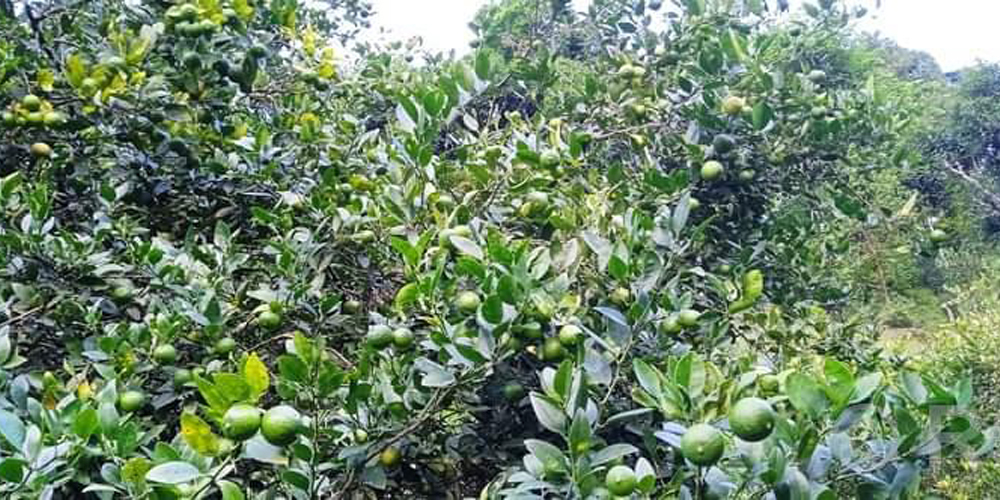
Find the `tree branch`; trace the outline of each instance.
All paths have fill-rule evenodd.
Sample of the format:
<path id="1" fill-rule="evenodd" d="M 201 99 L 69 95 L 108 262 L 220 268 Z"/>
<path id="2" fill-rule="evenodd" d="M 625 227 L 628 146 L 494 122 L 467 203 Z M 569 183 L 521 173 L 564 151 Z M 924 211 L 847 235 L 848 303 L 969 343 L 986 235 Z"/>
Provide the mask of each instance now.
<path id="1" fill-rule="evenodd" d="M 944 166 L 951 173 L 970 185 L 982 195 L 985 201 L 994 212 L 1000 213 L 1000 195 L 988 188 L 980 181 L 967 172 L 958 165 L 949 162 L 945 162 Z"/>

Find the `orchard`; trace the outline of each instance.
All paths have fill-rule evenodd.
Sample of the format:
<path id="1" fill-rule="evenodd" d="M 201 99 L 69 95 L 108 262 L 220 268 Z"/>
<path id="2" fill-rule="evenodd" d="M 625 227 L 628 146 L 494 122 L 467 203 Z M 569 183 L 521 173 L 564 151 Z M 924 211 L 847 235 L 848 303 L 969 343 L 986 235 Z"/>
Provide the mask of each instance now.
<path id="1" fill-rule="evenodd" d="M 904 181 L 937 161 L 914 144 L 933 118 L 914 95 L 916 84 L 887 71 L 884 56 L 854 30 L 865 9 L 826 0 L 791 9 L 779 0 L 596 1 L 583 13 L 564 0 L 505 0 L 486 4 L 472 22 L 477 38 L 465 57 L 426 54 L 415 44 L 361 42 L 374 10 L 363 0 L 2 1 L 0 11 L 0 495 L 4 499 L 356 499 L 379 498 L 751 499 L 926 498 L 933 464 L 991 458 L 994 431 L 978 418 L 972 381 L 884 353 L 877 340 L 878 319 L 865 315 L 888 295 L 887 260 L 950 255 L 969 233 Z"/>

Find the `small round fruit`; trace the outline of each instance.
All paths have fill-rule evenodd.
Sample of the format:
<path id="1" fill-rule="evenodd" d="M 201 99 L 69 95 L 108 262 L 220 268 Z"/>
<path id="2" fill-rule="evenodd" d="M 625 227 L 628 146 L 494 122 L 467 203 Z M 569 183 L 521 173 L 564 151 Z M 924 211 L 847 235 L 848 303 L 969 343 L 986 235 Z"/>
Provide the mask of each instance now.
<path id="1" fill-rule="evenodd" d="M 701 207 L 701 203 L 697 198 L 691 197 L 689 200 L 689 211 L 694 211 Z"/>
<path id="2" fill-rule="evenodd" d="M 943 230 L 939 229 L 933 229 L 930 233 L 929 237 L 932 243 L 943 243 L 949 240 L 949 234 Z"/>
<path id="3" fill-rule="evenodd" d="M 31 111 L 38 111 L 40 108 L 42 103 L 41 99 L 37 96 L 33 94 L 28 94 L 23 97 L 21 104 L 26 110 Z"/>
<path id="4" fill-rule="evenodd" d="M 582 331 L 578 326 L 571 324 L 567 324 L 562 327 L 559 332 L 558 337 L 561 344 L 567 347 L 575 346 L 579 341 Z"/>
<path id="5" fill-rule="evenodd" d="M 281 447 L 289 445 L 295 441 L 302 425 L 301 416 L 294 408 L 282 405 L 271 408 L 266 412 L 261 420 L 260 429 L 263 436 L 270 444 Z"/>
<path id="6" fill-rule="evenodd" d="M 558 338 L 550 337 L 545 340 L 542 351 L 542 360 L 546 361 L 557 362 L 562 360 L 566 356 L 566 352 L 565 348 Z"/>
<path id="7" fill-rule="evenodd" d="M 613 495 L 625 497 L 631 495 L 636 486 L 637 480 L 636 476 L 633 470 L 627 466 L 623 465 L 616 465 L 609 470 L 606 476 L 605 486 Z"/>
<path id="8" fill-rule="evenodd" d="M 677 316 L 670 316 L 664 320 L 659 324 L 659 328 L 661 333 L 669 335 L 675 335 L 679 333 L 683 330 L 683 327 L 679 324 Z"/>
<path id="9" fill-rule="evenodd" d="M 530 193 L 526 197 L 526 201 L 532 204 L 536 210 L 543 210 L 549 207 L 549 196 L 546 192 L 535 191 Z"/>
<path id="10" fill-rule="evenodd" d="M 457 309 L 461 312 L 467 314 L 475 313 L 481 305 L 481 299 L 477 293 L 470 291 L 463 291 L 457 295 L 455 302 Z"/>
<path id="11" fill-rule="evenodd" d="M 767 374 L 759 378 L 758 381 L 759 388 L 764 392 L 768 394 L 772 394 L 777 393 L 780 389 L 780 380 L 778 376 L 771 374 Z"/>
<path id="12" fill-rule="evenodd" d="M 181 387 L 189 383 L 193 380 L 193 376 L 191 371 L 187 369 L 177 369 L 173 375 L 173 383 L 175 387 Z"/>
<path id="13" fill-rule="evenodd" d="M 118 405 L 121 410 L 128 413 L 138 411 L 145 403 L 145 394 L 139 391 L 133 390 L 128 390 L 119 395 L 118 401 Z"/>
<path id="14" fill-rule="evenodd" d="M 349 314 L 357 314 L 361 309 L 362 305 L 360 301 L 354 300 L 349 300 L 343 303 L 343 311 Z"/>
<path id="15" fill-rule="evenodd" d="M 750 442 L 757 442 L 766 439 L 773 431 L 775 424 L 775 412 L 768 402 L 759 398 L 749 397 L 739 400 L 731 409 L 728 416 L 731 430 L 742 440 Z"/>
<path id="16" fill-rule="evenodd" d="M 696 465 L 703 466 L 711 466 L 718 462 L 724 453 L 725 443 L 723 434 L 712 426 L 704 424 L 696 424 L 688 429 L 681 438 L 681 453 L 688 460 Z"/>
<path id="17" fill-rule="evenodd" d="M 269 310 L 261 312 L 258 316 L 257 321 L 258 325 L 268 330 L 272 330 L 276 329 L 281 325 L 282 319 L 278 313 Z"/>
<path id="18" fill-rule="evenodd" d="M 721 274 L 730 274 L 732 270 L 732 266 L 728 264 L 723 264 L 718 267 L 718 273 Z"/>
<path id="19" fill-rule="evenodd" d="M 717 154 L 726 154 L 732 151 L 736 145 L 736 141 L 733 136 L 726 134 L 721 134 L 713 137 L 713 148 Z"/>
<path id="20" fill-rule="evenodd" d="M 526 394 L 524 387 L 520 384 L 516 382 L 510 382 L 504 386 L 502 390 L 505 399 L 510 402 L 516 402 L 521 400 Z"/>
<path id="21" fill-rule="evenodd" d="M 222 427 L 224 435 L 230 439 L 241 441 L 251 438 L 256 434 L 261 425 L 261 410 L 254 406 L 247 404 L 236 404 L 228 409 L 224 415 Z"/>
<path id="22" fill-rule="evenodd" d="M 121 285 L 114 287 L 111 291 L 111 296 L 114 300 L 119 302 L 128 300 L 132 294 L 132 290 L 127 286 Z"/>
<path id="23" fill-rule="evenodd" d="M 700 319 L 701 313 L 695 310 L 691 309 L 686 309 L 681 311 L 678 315 L 678 322 L 682 327 L 687 328 L 697 327 Z"/>
<path id="24" fill-rule="evenodd" d="M 620 306 L 624 306 L 628 304 L 631 299 L 631 293 L 629 289 L 623 287 L 619 287 L 612 292 L 610 296 L 611 302 Z"/>
<path id="25" fill-rule="evenodd" d="M 404 350 L 409 349 L 414 344 L 415 338 L 414 332 L 408 328 L 402 327 L 393 331 L 392 336 L 392 343 L 397 349 Z"/>
<path id="26" fill-rule="evenodd" d="M 17 116 L 13 113 L 5 110 L 2 114 L 2 121 L 5 126 L 11 127 L 17 125 Z"/>
<path id="27" fill-rule="evenodd" d="M 393 343 L 393 332 L 391 328 L 386 325 L 374 325 L 369 328 L 366 339 L 369 345 L 376 349 L 382 349 Z"/>
<path id="28" fill-rule="evenodd" d="M 748 183 L 754 180 L 755 176 L 755 171 L 748 169 L 746 169 L 739 172 L 739 180 L 744 183 Z"/>
<path id="29" fill-rule="evenodd" d="M 154 349 L 153 354 L 153 358 L 158 364 L 165 365 L 170 365 L 176 362 L 177 358 L 177 350 L 172 344 L 161 344 Z"/>
<path id="30" fill-rule="evenodd" d="M 190 52 L 185 53 L 182 60 L 184 67 L 191 71 L 196 71 L 201 69 L 202 65 L 202 59 L 199 53 L 192 51 L 188 51 Z"/>
<path id="31" fill-rule="evenodd" d="M 235 339 L 227 336 L 219 339 L 215 344 L 213 348 L 214 352 L 219 355 L 227 355 L 231 353 L 236 349 L 237 343 Z"/>
<path id="32" fill-rule="evenodd" d="M 366 443 L 369 438 L 367 431 L 359 428 L 360 429 L 355 429 L 353 433 L 355 442 L 360 443 Z"/>
<path id="33" fill-rule="evenodd" d="M 536 340 L 543 338 L 542 330 L 542 326 L 540 323 L 532 321 L 519 326 L 518 331 L 525 339 Z"/>
<path id="34" fill-rule="evenodd" d="M 806 76 L 810 81 L 817 84 L 823 83 L 826 79 L 827 75 L 824 71 L 820 70 L 813 70 Z"/>
<path id="35" fill-rule="evenodd" d="M 399 464 L 402 456 L 400 451 L 398 448 L 390 446 L 382 451 L 379 456 L 379 461 L 382 466 L 388 468 L 392 468 Z"/>
<path id="36" fill-rule="evenodd" d="M 702 179 L 708 181 L 714 181 L 720 178 L 723 174 L 725 170 L 721 163 L 715 160 L 706 162 L 701 168 L 700 173 Z"/>
<path id="37" fill-rule="evenodd" d="M 722 107 L 723 112 L 727 115 L 734 116 L 741 114 L 744 110 L 746 106 L 746 102 L 743 98 L 736 96 L 728 96 L 723 100 Z"/>
<path id="38" fill-rule="evenodd" d="M 60 112 L 56 111 L 50 111 L 43 114 L 43 123 L 46 127 L 57 128 L 65 125 L 67 120 L 64 114 Z"/>
<path id="39" fill-rule="evenodd" d="M 30 151 L 32 155 L 38 158 L 47 158 L 51 157 L 53 152 L 52 148 L 48 144 L 39 142 L 40 143 L 35 143 L 30 146 Z"/>

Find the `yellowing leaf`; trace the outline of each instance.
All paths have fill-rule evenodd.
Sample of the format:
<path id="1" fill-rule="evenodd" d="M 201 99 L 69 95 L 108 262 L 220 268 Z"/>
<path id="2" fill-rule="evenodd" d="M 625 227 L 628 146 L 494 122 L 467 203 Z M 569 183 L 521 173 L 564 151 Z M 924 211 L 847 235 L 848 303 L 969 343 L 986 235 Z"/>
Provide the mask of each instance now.
<path id="1" fill-rule="evenodd" d="M 145 475 L 152 467 L 148 459 L 141 457 L 137 457 L 131 459 L 125 463 L 121 470 L 121 476 L 124 481 L 136 485 L 140 485 L 145 483 Z"/>
<path id="2" fill-rule="evenodd" d="M 303 31 L 302 36 L 303 49 L 309 57 L 314 55 L 316 50 L 316 46 L 317 34 L 312 25 L 311 24 Z"/>
<path id="3" fill-rule="evenodd" d="M 268 390 L 270 382 L 270 375 L 266 366 L 260 359 L 256 353 L 251 353 L 247 358 L 243 366 L 243 375 L 246 382 L 250 389 L 250 395 L 252 399 L 257 400 Z"/>
<path id="4" fill-rule="evenodd" d="M 250 0 L 233 0 L 232 7 L 240 18 L 245 21 L 249 21 L 252 17 L 254 13 L 254 9 L 250 4 Z"/>
<path id="5" fill-rule="evenodd" d="M 185 442 L 194 450 L 201 455 L 214 456 L 219 452 L 219 438 L 213 432 L 211 428 L 206 422 L 196 415 L 191 413 L 186 412 L 181 415 L 181 435 Z"/>
<path id="6" fill-rule="evenodd" d="M 67 58 L 66 62 L 65 75 L 70 84 L 75 87 L 79 87 L 83 80 L 87 76 L 86 65 L 82 57 L 77 54 L 73 54 Z"/>
<path id="7" fill-rule="evenodd" d="M 55 76 L 52 70 L 48 69 L 42 69 L 37 72 L 37 82 L 40 88 L 46 92 L 50 92 L 53 90 L 55 81 Z"/>

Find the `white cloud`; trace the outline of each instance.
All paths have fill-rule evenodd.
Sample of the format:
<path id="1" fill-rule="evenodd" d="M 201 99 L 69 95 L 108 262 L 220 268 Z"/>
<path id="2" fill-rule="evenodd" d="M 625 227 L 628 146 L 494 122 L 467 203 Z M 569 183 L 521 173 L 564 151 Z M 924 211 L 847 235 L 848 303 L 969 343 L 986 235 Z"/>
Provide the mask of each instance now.
<path id="1" fill-rule="evenodd" d="M 1000 0 L 949 0 L 945 3 L 940 0 L 883 0 L 881 9 L 871 9 L 870 18 L 862 25 L 867 29 L 878 31 L 905 47 L 926 51 L 934 56 L 945 70 L 954 70 L 974 63 L 977 59 L 1000 61 L 1000 36 L 994 29 L 1000 14 Z M 457 50 L 460 54 L 466 52 L 473 35 L 467 25 L 486 0 L 373 0 L 376 10 L 375 25 L 389 30 L 395 38 L 405 39 L 415 36 L 422 37 L 426 48 L 435 51 Z M 574 0 L 575 7 L 582 9 L 588 4 L 589 0 Z M 873 6 L 876 0 L 862 0 L 861 3 Z"/>

